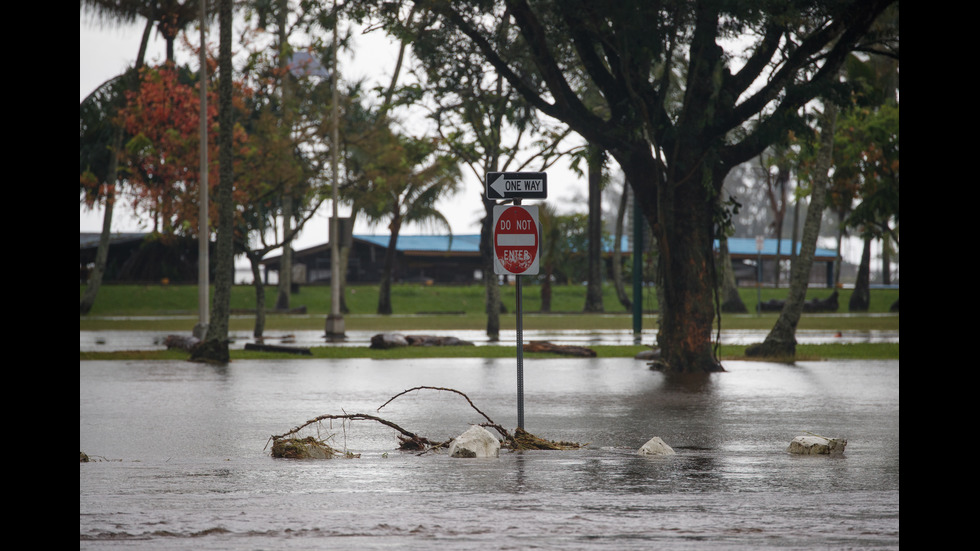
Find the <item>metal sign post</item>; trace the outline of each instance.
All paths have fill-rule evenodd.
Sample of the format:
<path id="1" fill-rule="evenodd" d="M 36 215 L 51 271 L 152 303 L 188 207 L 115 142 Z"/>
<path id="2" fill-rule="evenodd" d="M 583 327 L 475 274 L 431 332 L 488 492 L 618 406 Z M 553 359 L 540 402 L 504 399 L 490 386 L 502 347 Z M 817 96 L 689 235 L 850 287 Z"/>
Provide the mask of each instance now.
<path id="1" fill-rule="evenodd" d="M 514 275 L 516 283 L 517 377 L 518 428 L 524 429 L 523 346 L 523 323 L 522 276 L 539 274 L 540 228 L 537 205 L 521 206 L 522 198 L 546 198 L 546 173 L 486 173 L 487 199 L 513 199 L 513 205 L 495 205 L 493 211 L 492 249 L 494 253 L 494 274 L 499 275 Z"/>

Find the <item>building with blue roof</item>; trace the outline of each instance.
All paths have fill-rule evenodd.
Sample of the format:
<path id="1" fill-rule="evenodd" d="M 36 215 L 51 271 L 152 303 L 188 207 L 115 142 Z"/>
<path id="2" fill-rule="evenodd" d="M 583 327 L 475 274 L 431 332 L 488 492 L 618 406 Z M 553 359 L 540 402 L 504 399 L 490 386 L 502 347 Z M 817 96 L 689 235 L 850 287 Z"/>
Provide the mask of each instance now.
<path id="1" fill-rule="evenodd" d="M 459 235 L 399 235 L 396 249 L 393 279 L 400 282 L 447 283 L 469 283 L 477 280 L 483 266 L 479 250 L 480 234 L 464 234 Z M 375 235 L 353 234 L 347 242 L 350 248 L 348 264 L 347 281 L 353 283 L 375 283 L 380 281 L 383 271 L 385 253 L 390 239 L 390 235 Z M 321 283 L 330 281 L 331 246 L 330 242 L 293 252 L 293 281 L 299 283 Z M 262 262 L 267 282 L 270 272 L 278 272 L 281 255 L 266 257 Z"/>
<path id="2" fill-rule="evenodd" d="M 483 265 L 480 256 L 480 234 L 463 234 L 456 235 L 400 235 L 397 243 L 394 276 L 396 281 L 407 282 L 471 283 L 482 278 Z M 761 253 L 756 250 L 756 238 L 728 238 L 728 245 L 738 285 L 754 285 L 758 277 L 758 266 L 761 259 L 763 269 L 762 279 L 764 283 L 775 281 L 777 239 L 764 239 Z M 390 235 L 353 234 L 349 241 L 351 249 L 347 278 L 349 282 L 380 282 L 385 252 Z M 293 252 L 294 272 L 292 281 L 312 283 L 330 281 L 330 243 Z M 835 251 L 817 248 L 810 283 L 831 285 Z M 780 258 L 785 265 L 790 260 L 791 240 L 785 239 L 780 244 Z M 267 281 L 269 272 L 278 270 L 280 256 L 263 259 Z M 611 245 L 606 241 L 603 254 L 608 275 L 611 271 L 612 255 Z M 632 253 L 631 242 L 625 235 L 620 245 L 624 260 Z M 796 243 L 796 250 L 800 251 L 800 244 Z"/>
<path id="3" fill-rule="evenodd" d="M 771 283 L 775 281 L 775 271 L 777 264 L 777 247 L 780 261 L 785 263 L 790 260 L 794 242 L 789 239 L 778 240 L 774 238 L 763 239 L 761 251 L 758 247 L 756 238 L 732 238 L 727 239 L 729 252 L 738 285 L 754 284 L 760 278 L 758 267 L 761 261 L 762 270 L 761 279 L 763 283 Z M 819 247 L 815 250 L 810 280 L 811 284 L 824 283 L 828 288 L 833 286 L 833 269 L 837 256 L 836 251 Z M 719 240 L 714 240 L 714 250 L 719 251 Z M 801 249 L 801 245 L 798 241 L 794 250 L 798 254 Z M 784 283 L 789 281 L 784 279 Z"/>
<path id="4" fill-rule="evenodd" d="M 469 283 L 482 279 L 482 265 L 479 234 L 455 235 L 401 235 L 398 239 L 394 274 L 396 281 L 409 281 L 451 283 Z M 756 238 L 728 238 L 728 247 L 738 285 L 754 285 L 758 278 L 758 267 L 761 260 L 763 283 L 772 283 L 775 279 L 777 239 L 764 239 L 761 251 L 757 251 Z M 347 281 L 371 283 L 380 281 L 385 253 L 389 240 L 389 235 L 354 234 L 345 243 L 350 247 Z M 293 281 L 299 283 L 329 282 L 330 276 L 330 243 L 295 251 Z M 119 267 L 130 264 L 148 233 L 114 234 L 105 281 L 124 281 L 132 278 L 119 271 Z M 831 286 L 836 251 L 817 247 L 810 282 Z M 81 281 L 87 280 L 87 270 L 93 261 L 98 242 L 98 234 L 80 233 L 80 259 Z M 788 264 L 793 241 L 784 238 L 778 245 L 784 272 Z M 266 282 L 270 272 L 278 271 L 281 256 L 276 255 L 263 260 Z M 611 243 L 606 241 L 603 254 L 608 275 L 613 264 Z M 624 235 L 620 248 L 625 260 L 632 251 L 632 242 Z M 190 273 L 196 274 L 196 264 L 190 263 Z M 719 244 L 716 239 L 714 248 L 717 252 Z M 796 243 L 796 251 L 800 251 L 800 244 Z"/>

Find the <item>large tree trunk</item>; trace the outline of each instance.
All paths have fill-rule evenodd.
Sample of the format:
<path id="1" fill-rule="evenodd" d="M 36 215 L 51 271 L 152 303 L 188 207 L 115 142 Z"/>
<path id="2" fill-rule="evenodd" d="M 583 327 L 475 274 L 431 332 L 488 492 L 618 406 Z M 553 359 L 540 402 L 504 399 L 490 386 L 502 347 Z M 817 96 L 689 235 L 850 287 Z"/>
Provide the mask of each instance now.
<path id="1" fill-rule="evenodd" d="M 863 241 L 863 246 L 862 253 L 854 289 L 849 300 L 849 311 L 868 311 L 870 303 L 870 253 L 871 237 L 865 237 Z"/>
<path id="2" fill-rule="evenodd" d="M 659 307 L 659 327 L 657 341 L 661 351 L 660 359 L 652 363 L 651 368 L 674 373 L 711 373 L 725 370 L 714 356 L 711 340 L 711 332 L 714 315 L 714 283 L 710 268 L 712 251 L 712 227 L 716 202 L 714 189 L 703 185 L 702 171 L 710 171 L 710 164 L 702 159 L 704 155 L 691 150 L 678 158 L 675 179 L 663 181 L 663 170 L 651 155 L 649 145 L 638 143 L 628 150 L 612 151 L 623 169 L 655 239 L 657 248 L 657 291 Z M 710 174 L 704 176 L 720 189 L 720 182 L 716 175 Z"/>
<path id="3" fill-rule="evenodd" d="M 276 310 L 287 310 L 290 305 L 290 296 L 292 284 L 292 227 L 294 208 L 290 181 L 281 181 L 282 190 L 283 244 L 280 265 L 277 297 L 275 306 Z M 287 0 L 278 0 L 276 13 L 279 61 L 282 103 L 283 104 L 282 139 L 288 140 L 290 136 L 292 127 L 290 82 L 288 76 L 288 51 L 286 21 L 288 6 Z M 281 157 L 278 162 L 288 165 L 291 160 Z M 280 174 L 288 174 L 288 169 L 283 169 Z"/>
<path id="4" fill-rule="evenodd" d="M 659 244 L 659 269 L 662 276 L 662 296 L 658 342 L 661 348 L 661 359 L 653 365 L 657 368 L 672 372 L 709 373 L 724 370 L 714 355 L 711 343 L 711 331 L 714 314 L 713 294 L 714 284 L 711 272 L 713 202 L 697 177 L 696 182 L 678 183 L 669 181 L 658 189 L 657 203 L 660 207 L 658 219 L 647 216 Z"/>
<path id="5" fill-rule="evenodd" d="M 246 253 L 250 262 L 251 269 L 253 276 L 253 284 L 255 288 L 256 306 L 255 317 L 255 321 L 253 329 L 253 337 L 260 340 L 263 336 L 266 316 L 265 299 L 265 291 L 264 284 L 261 278 L 260 265 L 261 258 L 256 254 L 252 254 Z"/>
<path id="6" fill-rule="evenodd" d="M 833 139 L 835 128 L 837 108 L 828 101 L 825 111 L 816 170 L 811 192 L 811 202 L 807 212 L 802 233 L 800 254 L 792 262 L 789 294 L 782 310 L 775 324 L 763 343 L 750 346 L 746 349 L 746 356 L 755 357 L 794 357 L 796 344 L 795 331 L 802 312 L 807 289 L 823 211 L 826 203 L 826 189 L 829 178 L 828 174 L 833 158 Z"/>
<path id="7" fill-rule="evenodd" d="M 117 153 L 121 146 L 123 130 L 118 127 L 115 132 L 113 152 L 110 161 L 108 173 L 106 180 L 108 182 L 103 224 L 93 269 L 90 273 L 85 292 L 80 301 L 80 314 L 85 315 L 90 312 L 102 283 L 107 260 L 111 234 L 111 226 L 114 207 L 116 182 L 118 166 Z"/>
<path id="8" fill-rule="evenodd" d="M 597 146 L 591 144 L 587 146 L 588 156 L 588 279 L 584 312 L 603 312 L 601 241 L 601 187 L 603 151 Z"/>
<path id="9" fill-rule="evenodd" d="M 190 360 L 225 364 L 229 362 L 228 340 L 230 305 L 230 297 L 234 274 L 233 227 L 234 206 L 232 194 L 234 180 L 232 141 L 233 136 L 232 73 L 231 29 L 232 25 L 232 0 L 219 0 L 219 180 L 217 195 L 219 214 L 216 236 L 215 273 L 215 288 L 210 318 L 205 338 L 192 352 Z"/>
<path id="10" fill-rule="evenodd" d="M 486 331 L 489 341 L 494 342 L 499 340 L 500 324 L 501 299 L 497 276 L 494 270 L 492 240 L 493 212 L 494 201 L 483 198 L 486 213 L 481 228 L 480 252 L 483 263 L 483 276 L 485 288 L 487 322 Z"/>
<path id="11" fill-rule="evenodd" d="M 380 284 L 377 314 L 382 315 L 388 315 L 392 314 L 391 289 L 398 236 L 401 223 L 400 219 L 396 217 L 389 226 L 391 233 L 389 243 L 386 249 L 382 275 Z"/>

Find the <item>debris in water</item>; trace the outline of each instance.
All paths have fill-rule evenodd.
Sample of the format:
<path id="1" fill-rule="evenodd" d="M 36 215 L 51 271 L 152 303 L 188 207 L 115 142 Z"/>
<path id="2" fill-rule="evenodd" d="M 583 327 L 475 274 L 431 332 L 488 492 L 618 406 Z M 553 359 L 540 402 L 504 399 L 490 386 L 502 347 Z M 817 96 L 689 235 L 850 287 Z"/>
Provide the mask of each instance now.
<path id="1" fill-rule="evenodd" d="M 337 451 L 322 440 L 318 440 L 311 436 L 302 439 L 298 438 L 287 438 L 275 439 L 272 448 L 271 453 L 272 457 L 288 459 L 331 459 L 338 455 Z"/>
<path id="2" fill-rule="evenodd" d="M 273 457 L 304 458 L 303 452 L 312 447 L 327 446 L 323 442 L 311 437 L 303 439 L 294 436 L 306 427 L 328 420 L 341 420 L 348 423 L 357 420 L 367 420 L 380 423 L 396 430 L 400 450 L 424 453 L 448 447 L 452 441 L 434 441 L 407 430 L 386 419 L 372 415 L 358 413 L 321 415 L 281 435 L 274 435 L 268 440 L 273 443 Z M 376 409 L 379 411 L 397 398 L 411 392 L 422 390 L 436 390 L 456 393 L 463 397 L 486 421 L 475 426 L 494 429 L 502 436 L 503 442 L 501 446 L 513 451 L 528 450 L 560 450 L 577 449 L 588 445 L 571 442 L 547 440 L 533 435 L 518 427 L 513 435 L 482 412 L 465 393 L 450 388 L 419 386 L 400 392 Z M 324 459 L 334 456 L 324 452 Z M 345 452 L 348 457 L 353 456 L 350 452 Z"/>

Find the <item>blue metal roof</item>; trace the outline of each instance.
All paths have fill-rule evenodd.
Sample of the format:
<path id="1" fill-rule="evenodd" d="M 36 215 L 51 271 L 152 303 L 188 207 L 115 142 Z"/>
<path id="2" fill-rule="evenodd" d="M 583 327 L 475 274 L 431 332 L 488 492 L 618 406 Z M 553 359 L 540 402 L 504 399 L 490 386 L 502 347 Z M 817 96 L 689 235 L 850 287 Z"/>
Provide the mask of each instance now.
<path id="1" fill-rule="evenodd" d="M 465 234 L 463 235 L 453 235 L 451 241 L 449 235 L 399 235 L 397 246 L 398 251 L 455 252 L 479 253 L 480 234 Z M 387 247 L 390 235 L 360 235 L 356 234 L 352 236 L 360 240 L 369 242 L 381 247 Z M 630 245 L 627 237 L 623 236 L 621 243 L 621 251 L 630 252 Z M 603 251 L 612 252 L 612 239 L 603 240 Z"/>
<path id="2" fill-rule="evenodd" d="M 472 252 L 479 253 L 480 234 L 467 234 L 465 235 L 453 235 L 450 240 L 450 235 L 399 235 L 397 243 L 397 250 L 402 251 L 463 252 Z M 387 247 L 390 239 L 390 235 L 362 235 L 354 234 L 354 238 L 372 243 L 381 247 Z"/>
<path id="3" fill-rule="evenodd" d="M 747 255 L 751 256 L 760 254 L 756 247 L 756 238 L 728 238 L 729 255 Z M 777 247 L 777 239 L 773 238 L 765 238 L 761 254 L 764 256 L 775 256 Z M 837 256 L 835 251 L 818 247 L 815 251 L 814 258 L 833 259 Z M 792 248 L 792 240 L 788 239 L 781 239 L 780 248 L 780 255 L 789 255 Z M 796 247 L 797 254 L 801 249 L 801 243 L 797 242 Z M 717 249 L 719 245 L 719 241 L 715 239 L 713 247 Z"/>
<path id="4" fill-rule="evenodd" d="M 479 253 L 480 234 L 464 234 L 451 236 L 445 235 L 399 235 L 397 246 L 398 251 L 456 252 L 469 253 Z M 755 238 L 728 238 L 729 254 L 744 256 L 753 256 L 758 254 Z M 354 238 L 375 244 L 380 247 L 387 247 L 390 235 L 372 235 L 354 234 Z M 777 239 L 769 238 L 764 241 L 762 256 L 775 256 Z M 836 257 L 835 251 L 829 249 L 817 248 L 815 252 L 815 258 L 832 259 Z M 783 238 L 780 249 L 780 254 L 789 256 L 792 240 Z M 621 249 L 624 253 L 631 252 L 629 241 L 626 236 L 622 236 Z M 604 251 L 611 252 L 611 240 L 604 240 Z M 796 247 L 797 253 L 802 247 L 798 241 Z M 719 243 L 716 239 L 713 246 L 717 249 Z"/>

